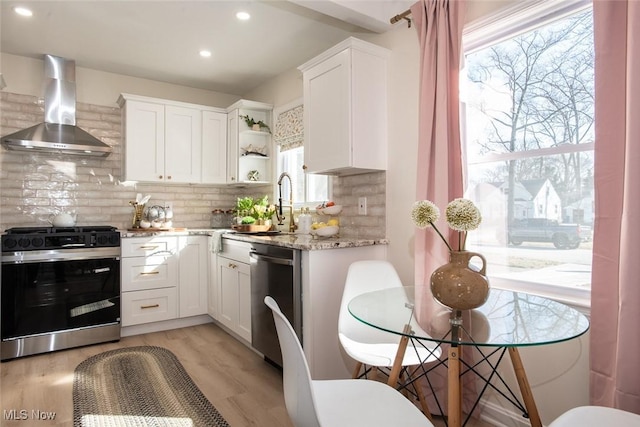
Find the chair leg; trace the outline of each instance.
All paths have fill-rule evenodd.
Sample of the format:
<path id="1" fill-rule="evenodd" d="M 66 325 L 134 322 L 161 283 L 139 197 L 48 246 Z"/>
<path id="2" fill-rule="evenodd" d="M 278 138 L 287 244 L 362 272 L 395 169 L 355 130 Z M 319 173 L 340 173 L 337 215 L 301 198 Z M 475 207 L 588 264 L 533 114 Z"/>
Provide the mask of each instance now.
<path id="1" fill-rule="evenodd" d="M 399 384 L 402 385 L 403 385 L 406 383 L 405 378 L 405 374 L 403 369 L 400 374 L 400 380 Z M 401 393 L 406 397 L 404 398 L 408 398 L 408 391 L 406 387 L 403 387 Z"/>
<path id="2" fill-rule="evenodd" d="M 361 362 L 357 362 L 355 367 L 353 371 L 352 377 L 353 379 L 357 379 L 359 376 L 360 369 L 362 368 L 362 364 Z"/>
<path id="3" fill-rule="evenodd" d="M 414 384 L 419 400 L 422 410 L 422 411 L 427 418 L 431 421 L 433 421 L 433 419 L 429 409 L 421 386 L 419 382 L 414 383 Z"/>

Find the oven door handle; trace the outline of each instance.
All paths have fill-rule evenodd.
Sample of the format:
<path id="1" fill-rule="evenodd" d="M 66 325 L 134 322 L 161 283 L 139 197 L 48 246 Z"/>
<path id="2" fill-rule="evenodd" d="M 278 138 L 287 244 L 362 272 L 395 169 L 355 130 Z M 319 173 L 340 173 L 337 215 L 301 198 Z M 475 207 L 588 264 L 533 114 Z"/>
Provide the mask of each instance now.
<path id="1" fill-rule="evenodd" d="M 12 252 L 8 254 L 3 254 L 1 258 L 3 264 L 15 264 L 45 262 L 68 261 L 95 259 L 120 259 L 120 247 L 106 247 L 104 248 L 92 248 L 91 250 L 83 249 L 79 250 L 69 249 L 65 250 Z"/>
<path id="2" fill-rule="evenodd" d="M 270 263 L 280 264 L 282 265 L 293 266 L 293 260 L 285 258 L 276 257 L 260 254 L 256 252 L 250 251 L 249 256 L 257 260 L 261 260 Z"/>

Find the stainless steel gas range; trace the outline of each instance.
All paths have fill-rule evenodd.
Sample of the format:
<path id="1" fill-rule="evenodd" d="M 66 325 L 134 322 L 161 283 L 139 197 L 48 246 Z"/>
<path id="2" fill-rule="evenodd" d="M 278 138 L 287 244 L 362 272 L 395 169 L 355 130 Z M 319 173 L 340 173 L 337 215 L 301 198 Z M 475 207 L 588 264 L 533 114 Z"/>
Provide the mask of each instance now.
<path id="1" fill-rule="evenodd" d="M 114 227 L 106 226 L 86 227 L 21 227 L 9 229 L 1 238 L 2 249 L 0 291 L 1 323 L 0 361 L 29 355 L 120 339 L 120 234 Z"/>

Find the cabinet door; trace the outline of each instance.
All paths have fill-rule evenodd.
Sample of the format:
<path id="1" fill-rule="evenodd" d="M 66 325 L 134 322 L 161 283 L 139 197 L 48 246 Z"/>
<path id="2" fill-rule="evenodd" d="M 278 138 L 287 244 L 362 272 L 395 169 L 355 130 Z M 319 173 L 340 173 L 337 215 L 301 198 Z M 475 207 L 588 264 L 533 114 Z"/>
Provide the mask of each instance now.
<path id="1" fill-rule="evenodd" d="M 164 173 L 165 153 L 164 149 L 165 137 L 164 105 L 159 104 L 142 102 L 130 100 L 126 102 L 125 110 L 124 137 L 125 142 L 124 157 L 124 176 L 126 180 L 137 181 L 150 181 L 155 182 L 164 180 Z"/>
<path id="2" fill-rule="evenodd" d="M 209 111 L 203 111 L 202 116 L 202 157 L 201 161 L 202 177 L 202 183 L 215 184 L 225 183 L 227 174 L 227 114 Z"/>
<path id="3" fill-rule="evenodd" d="M 320 172 L 348 167 L 351 163 L 350 126 L 349 115 L 351 98 L 350 87 L 350 59 L 349 52 L 344 50 L 305 72 L 303 77 L 304 101 L 305 141 L 304 155 L 307 172 Z"/>
<path id="4" fill-rule="evenodd" d="M 218 319 L 221 323 L 247 341 L 251 342 L 250 291 L 250 268 L 248 264 L 243 263 L 222 257 L 218 257 L 218 277 L 220 309 Z"/>
<path id="5" fill-rule="evenodd" d="M 178 245 L 179 247 L 179 317 L 188 317 L 207 313 L 207 286 L 208 264 L 208 249 L 206 236 L 180 236 Z"/>
<path id="6" fill-rule="evenodd" d="M 167 105 L 165 109 L 165 170 L 166 182 L 185 183 L 197 183 L 201 182 L 202 123 L 202 115 L 201 110 Z"/>

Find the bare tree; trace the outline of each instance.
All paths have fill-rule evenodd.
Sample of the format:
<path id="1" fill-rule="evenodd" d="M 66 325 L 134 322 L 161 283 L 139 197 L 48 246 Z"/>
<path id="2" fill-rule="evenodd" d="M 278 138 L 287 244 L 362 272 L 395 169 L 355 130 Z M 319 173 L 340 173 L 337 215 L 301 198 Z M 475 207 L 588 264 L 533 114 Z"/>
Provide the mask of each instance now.
<path id="1" fill-rule="evenodd" d="M 469 56 L 470 69 L 469 78 L 483 91 L 491 91 L 492 105 L 479 105 L 480 110 L 489 120 L 489 127 L 478 142 L 481 146 L 481 153 L 497 152 L 506 153 L 552 147 L 564 144 L 579 144 L 591 139 L 593 124 L 593 37 L 591 11 L 589 10 L 564 20 L 562 25 L 551 25 L 516 37 Z M 582 194 L 582 183 L 587 175 L 583 169 L 580 153 L 571 153 L 558 156 L 548 156 L 506 161 L 504 167 L 499 171 L 508 183 L 507 206 L 507 221 L 512 221 L 514 217 L 514 184 L 518 181 L 542 177 L 547 178 L 560 190 L 564 204 L 579 199 Z M 492 180 L 497 178 L 495 169 Z"/>

